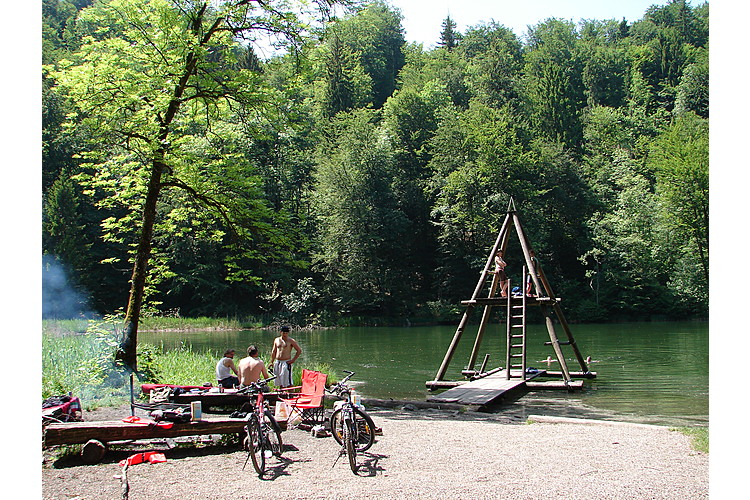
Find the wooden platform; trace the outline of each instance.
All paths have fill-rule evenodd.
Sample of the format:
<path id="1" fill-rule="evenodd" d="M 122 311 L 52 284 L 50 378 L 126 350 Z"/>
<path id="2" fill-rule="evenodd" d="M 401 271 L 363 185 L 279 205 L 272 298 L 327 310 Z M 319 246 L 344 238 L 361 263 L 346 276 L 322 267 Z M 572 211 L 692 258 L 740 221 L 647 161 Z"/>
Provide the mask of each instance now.
<path id="1" fill-rule="evenodd" d="M 223 434 L 240 433 L 244 432 L 245 420 L 236 418 L 216 417 L 206 417 L 199 421 L 184 423 L 176 423 L 169 429 L 154 425 L 138 425 L 121 421 L 94 421 L 59 423 L 51 423 L 45 427 L 43 435 L 43 446 L 49 446 L 65 444 L 81 444 L 93 439 L 105 443 L 116 441 L 159 438 L 167 438 L 192 435 Z"/>
<path id="2" fill-rule="evenodd" d="M 478 297 L 474 299 L 464 300 L 460 301 L 462 305 L 499 306 L 507 304 L 507 297 Z M 562 299 L 558 298 L 552 299 L 549 297 L 527 297 L 526 302 L 527 305 L 550 305 L 553 303 L 560 303 Z M 512 296 L 511 298 L 513 303 L 521 304 L 523 298 L 518 296 Z"/>
<path id="3" fill-rule="evenodd" d="M 466 383 L 448 390 L 438 395 L 429 397 L 428 396 L 427 401 L 436 402 L 477 405 L 481 406 L 486 405 L 499 398 L 508 392 L 515 389 L 524 387 L 526 384 L 526 380 L 519 378 L 506 379 L 506 371 L 503 370 L 492 375 Z M 528 375 L 528 380 L 546 374 L 542 369 L 541 371 Z"/>

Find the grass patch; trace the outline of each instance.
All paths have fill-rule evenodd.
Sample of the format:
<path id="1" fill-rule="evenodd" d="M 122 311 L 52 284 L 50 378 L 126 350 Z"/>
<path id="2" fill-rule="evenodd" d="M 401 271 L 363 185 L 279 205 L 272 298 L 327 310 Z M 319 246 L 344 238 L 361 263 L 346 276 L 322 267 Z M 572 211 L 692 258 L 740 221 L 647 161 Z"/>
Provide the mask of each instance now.
<path id="1" fill-rule="evenodd" d="M 139 331 L 182 331 L 205 330 L 239 330 L 245 327 L 243 322 L 235 318 L 214 318 L 202 317 L 194 318 L 172 317 L 142 317 L 139 323 Z"/>
<path id="2" fill-rule="evenodd" d="M 708 454 L 709 452 L 709 435 L 707 427 L 681 427 L 672 429 L 692 438 L 692 446 L 696 451 Z"/>
<path id="3" fill-rule="evenodd" d="M 163 349 L 154 347 L 156 353 L 153 360 L 156 382 L 160 383 L 180 385 L 202 385 L 206 383 L 216 384 L 215 375 L 215 367 L 218 360 L 221 356 L 217 353 L 209 351 L 203 352 L 195 352 L 191 346 L 183 346 L 178 349 L 163 352 Z"/>
<path id="4" fill-rule="evenodd" d="M 80 323 L 69 323 L 64 327 L 44 328 L 42 338 L 42 398 L 70 393 L 80 398 L 84 409 L 91 410 L 101 406 L 116 406 L 127 403 L 130 397 L 130 372 L 115 362 L 114 357 L 119 338 L 116 326 L 110 322 L 97 321 L 87 322 L 87 329 L 82 332 Z M 207 383 L 215 384 L 215 366 L 222 353 L 210 351 L 198 352 L 188 345 L 164 352 L 163 346 L 138 343 L 138 371 L 134 389 L 140 397 L 140 383 L 163 383 L 179 385 L 203 385 Z M 337 379 L 330 365 L 323 363 L 305 364 L 297 362 L 293 367 L 293 385 L 301 385 L 301 372 L 305 368 L 328 374 L 328 383 L 335 383 Z M 269 359 L 265 359 L 267 367 Z"/>

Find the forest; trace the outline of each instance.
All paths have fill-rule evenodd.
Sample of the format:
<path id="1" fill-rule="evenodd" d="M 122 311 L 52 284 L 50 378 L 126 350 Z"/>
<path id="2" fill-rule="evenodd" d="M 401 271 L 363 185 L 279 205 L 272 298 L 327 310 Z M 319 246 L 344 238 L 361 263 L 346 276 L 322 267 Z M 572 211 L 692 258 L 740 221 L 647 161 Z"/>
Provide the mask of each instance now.
<path id="1" fill-rule="evenodd" d="M 542 19 L 522 37 L 503 26 L 501 17 L 459 31 L 447 12 L 431 47 L 406 42 L 400 12 L 385 1 L 187 0 L 43 0 L 42 107 L 43 276 L 63 272 L 74 292 L 74 308 L 44 307 L 47 317 L 74 317 L 85 313 L 155 315 L 260 318 L 312 325 L 454 322 L 478 278 L 512 199 L 538 258 L 572 322 L 667 319 L 705 319 L 708 315 L 709 4 L 675 0 L 647 9 L 639 21 Z M 505 255 L 511 280 L 521 279 L 521 252 Z"/>

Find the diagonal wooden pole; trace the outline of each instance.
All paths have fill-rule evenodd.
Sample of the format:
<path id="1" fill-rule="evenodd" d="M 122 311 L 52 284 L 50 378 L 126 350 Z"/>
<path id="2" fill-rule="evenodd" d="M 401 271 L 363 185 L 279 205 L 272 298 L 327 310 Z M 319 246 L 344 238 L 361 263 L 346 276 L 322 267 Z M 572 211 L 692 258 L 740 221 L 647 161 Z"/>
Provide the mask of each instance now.
<path id="1" fill-rule="evenodd" d="M 444 379 L 445 374 L 457 347 L 459 341 L 462 336 L 467 323 L 473 309 L 473 304 L 469 304 L 466 309 L 442 362 L 433 381 L 440 381 Z M 494 257 L 502 243 L 506 241 L 505 236 L 507 232 L 509 223 L 511 219 L 509 212 L 506 216 L 500 231 L 491 251 L 476 287 L 470 299 L 475 301 L 479 295 L 488 275 L 490 267 L 493 265 Z"/>

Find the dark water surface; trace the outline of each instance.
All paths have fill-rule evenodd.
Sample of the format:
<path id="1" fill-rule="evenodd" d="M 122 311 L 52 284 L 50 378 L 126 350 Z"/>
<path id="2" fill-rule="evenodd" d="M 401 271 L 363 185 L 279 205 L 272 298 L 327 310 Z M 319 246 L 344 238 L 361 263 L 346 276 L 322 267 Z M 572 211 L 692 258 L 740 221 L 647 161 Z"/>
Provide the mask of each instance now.
<path id="1" fill-rule="evenodd" d="M 701 426 L 708 425 L 708 387 L 709 383 L 708 322 L 659 322 L 580 325 L 570 326 L 583 357 L 592 356 L 591 370 L 597 372 L 598 378 L 585 381 L 583 391 L 568 393 L 564 391 L 535 391 L 494 410 L 519 414 L 546 414 L 564 416 L 624 420 L 652 424 Z M 455 325 L 402 328 L 370 327 L 296 332 L 292 335 L 304 349 L 302 363 L 327 362 L 337 373 L 344 369 L 356 371 L 354 380 L 363 397 L 425 400 L 428 394 L 424 382 L 433 379 L 455 332 Z M 184 343 L 199 351 L 208 350 L 221 353 L 230 346 L 242 354 L 250 342 L 259 345 L 261 356 L 267 360 L 275 333 L 270 331 L 232 331 L 228 332 L 199 332 L 139 333 L 139 340 L 174 349 Z M 542 323 L 528 326 L 528 367 L 548 368 L 542 360 L 555 353 L 543 343 L 550 339 Z M 480 363 L 486 353 L 490 354 L 489 368 L 504 365 L 505 339 L 504 325 L 491 325 L 486 332 L 479 354 Z M 460 371 L 467 364 L 477 327 L 468 326 L 447 373 L 446 379 L 461 379 Z M 570 348 L 563 347 L 569 367 L 576 372 L 579 368 Z M 550 368 L 560 370 L 555 362 Z M 558 335 L 564 335 L 558 327 Z"/>

